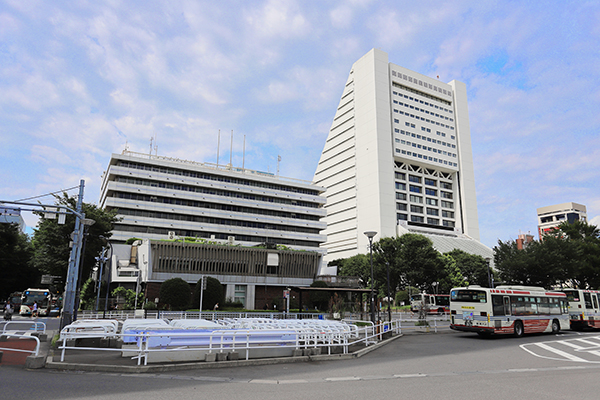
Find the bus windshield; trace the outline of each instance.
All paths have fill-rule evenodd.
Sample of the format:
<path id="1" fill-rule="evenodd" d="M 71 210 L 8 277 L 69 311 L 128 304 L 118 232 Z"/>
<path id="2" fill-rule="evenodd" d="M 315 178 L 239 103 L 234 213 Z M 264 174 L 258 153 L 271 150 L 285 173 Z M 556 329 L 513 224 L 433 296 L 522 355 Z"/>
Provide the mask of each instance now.
<path id="1" fill-rule="evenodd" d="M 34 304 L 34 301 L 38 303 L 39 307 L 47 307 L 49 304 L 49 292 L 45 290 L 28 290 L 23 293 L 21 300 L 22 305 L 30 306 Z"/>
<path id="2" fill-rule="evenodd" d="M 567 296 L 568 301 L 576 301 L 576 302 L 580 301 L 579 296 L 579 291 L 577 290 L 563 290 L 563 291 Z"/>
<path id="3" fill-rule="evenodd" d="M 470 302 L 487 303 L 486 292 L 481 290 L 463 289 L 458 290 L 451 290 L 451 300 L 457 302 Z"/>

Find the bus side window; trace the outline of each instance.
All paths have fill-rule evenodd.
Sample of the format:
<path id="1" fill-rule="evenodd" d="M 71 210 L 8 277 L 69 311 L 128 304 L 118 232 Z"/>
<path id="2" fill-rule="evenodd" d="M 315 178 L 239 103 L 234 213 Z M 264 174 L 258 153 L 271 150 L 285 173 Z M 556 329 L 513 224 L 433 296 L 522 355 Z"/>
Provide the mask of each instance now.
<path id="1" fill-rule="evenodd" d="M 587 309 L 591 309 L 592 307 L 591 294 L 589 293 L 583 293 L 584 297 L 585 308 Z"/>
<path id="2" fill-rule="evenodd" d="M 596 294 L 592 294 L 592 298 L 593 306 L 594 309 L 598 309 L 598 303 L 597 296 Z"/>
<path id="3" fill-rule="evenodd" d="M 550 313 L 549 300 L 547 297 L 542 297 L 544 298 L 538 298 L 538 309 L 541 314 L 548 314 Z"/>
<path id="4" fill-rule="evenodd" d="M 493 313 L 494 316 L 504 316 L 505 314 L 504 306 L 503 301 L 503 297 L 499 295 L 492 295 L 492 299 Z"/>

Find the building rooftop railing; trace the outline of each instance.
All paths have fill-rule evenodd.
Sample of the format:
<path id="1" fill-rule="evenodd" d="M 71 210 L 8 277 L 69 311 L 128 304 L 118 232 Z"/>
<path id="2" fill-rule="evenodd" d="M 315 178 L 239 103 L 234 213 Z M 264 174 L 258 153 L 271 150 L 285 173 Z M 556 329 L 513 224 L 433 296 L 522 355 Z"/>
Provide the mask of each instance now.
<path id="1" fill-rule="evenodd" d="M 151 160 L 155 160 L 173 162 L 217 170 L 241 173 L 247 175 L 253 175 L 272 178 L 287 182 L 300 184 L 313 185 L 315 184 L 311 181 L 304 180 L 293 178 L 283 177 L 279 175 L 268 172 L 261 171 L 238 167 L 234 167 L 230 164 L 219 164 L 204 162 L 199 162 L 177 158 L 168 157 L 151 154 L 134 152 L 127 150 L 123 150 L 122 155 L 125 155 L 139 158 L 143 158 Z"/>

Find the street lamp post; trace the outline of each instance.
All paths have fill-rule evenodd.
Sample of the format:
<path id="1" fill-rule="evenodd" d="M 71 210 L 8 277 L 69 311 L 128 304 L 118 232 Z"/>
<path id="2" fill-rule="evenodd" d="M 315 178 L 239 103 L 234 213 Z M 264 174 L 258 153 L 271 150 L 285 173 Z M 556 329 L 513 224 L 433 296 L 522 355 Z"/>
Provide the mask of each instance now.
<path id="1" fill-rule="evenodd" d="M 494 288 L 493 278 L 491 272 L 490 267 L 490 263 L 491 259 L 489 258 L 485 258 L 485 259 L 487 266 L 488 280 L 488 284 L 490 288 Z"/>
<path id="2" fill-rule="evenodd" d="M 370 301 L 371 321 L 375 324 L 375 314 L 374 291 L 374 281 L 373 270 L 372 247 L 373 239 L 378 233 L 374 231 L 367 231 L 363 233 L 368 237 L 369 241 L 370 257 L 371 281 L 371 297 Z"/>

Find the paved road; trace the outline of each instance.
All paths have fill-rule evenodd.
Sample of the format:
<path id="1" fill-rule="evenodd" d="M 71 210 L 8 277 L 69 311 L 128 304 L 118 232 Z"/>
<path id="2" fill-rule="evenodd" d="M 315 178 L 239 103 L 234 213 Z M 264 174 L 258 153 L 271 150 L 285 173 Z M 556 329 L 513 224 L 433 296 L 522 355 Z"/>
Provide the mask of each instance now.
<path id="1" fill-rule="evenodd" d="M 504 399 L 508 396 L 526 399 L 566 399 L 575 397 L 595 399 L 600 388 L 600 354 L 595 346 L 600 345 L 600 333 L 579 334 L 570 332 L 560 335 L 538 335 L 521 338 L 506 337 L 483 339 L 475 335 L 452 332 L 441 334 L 417 334 L 407 335 L 361 358 L 347 361 L 331 361 L 219 369 L 182 371 L 159 374 L 64 373 L 46 370 L 26 371 L 19 367 L 1 367 L 0 374 L 3 388 L 2 398 L 14 400 L 23 399 L 205 399 L 332 399 L 369 399 L 390 398 L 443 399 L 463 397 L 483 397 L 487 399 Z"/>

